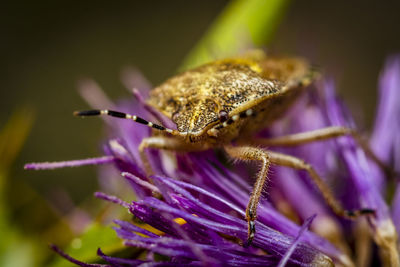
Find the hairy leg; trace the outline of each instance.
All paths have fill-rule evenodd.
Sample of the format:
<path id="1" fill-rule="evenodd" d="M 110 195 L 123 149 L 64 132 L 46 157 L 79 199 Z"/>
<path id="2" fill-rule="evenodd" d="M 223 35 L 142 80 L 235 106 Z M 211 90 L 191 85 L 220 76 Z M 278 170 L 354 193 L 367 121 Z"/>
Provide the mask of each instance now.
<path id="1" fill-rule="evenodd" d="M 330 189 L 317 173 L 311 165 L 298 158 L 280 153 L 269 151 L 265 151 L 256 147 L 246 146 L 240 146 L 236 147 L 232 146 L 226 146 L 225 150 L 232 158 L 247 161 L 251 160 L 261 162 L 261 168 L 257 175 L 256 181 L 253 188 L 246 210 L 246 219 L 248 222 L 248 239 L 246 245 L 250 245 L 255 235 L 255 226 L 254 222 L 257 216 L 257 208 L 264 185 L 268 178 L 268 170 L 271 163 L 292 168 L 295 169 L 307 171 L 313 181 L 321 193 L 327 203 L 337 215 L 347 218 L 355 218 L 361 215 L 374 213 L 374 211 L 370 209 L 352 210 L 345 210 L 339 202 L 338 202 Z"/>
<path id="2" fill-rule="evenodd" d="M 317 173 L 311 165 L 296 157 L 284 154 L 271 151 L 266 151 L 269 155 L 272 164 L 289 167 L 294 169 L 303 170 L 307 171 L 313 181 L 321 193 L 323 197 L 327 203 L 332 209 L 336 214 L 343 217 L 352 219 L 364 214 L 372 214 L 375 212 L 371 209 L 349 210 L 345 210 L 342 206 L 337 200 L 328 186 L 323 180 Z"/>
<path id="3" fill-rule="evenodd" d="M 248 223 L 248 238 L 246 246 L 250 245 L 255 235 L 255 222 L 257 215 L 257 207 L 260 199 L 264 184 L 268 178 L 268 171 L 270 163 L 269 154 L 263 150 L 255 147 L 244 146 L 242 147 L 226 146 L 225 150 L 232 158 L 241 160 L 246 161 L 252 160 L 253 161 L 259 161 L 261 164 L 261 168 L 257 175 L 256 181 L 253 188 L 246 210 L 246 219 Z"/>
<path id="4" fill-rule="evenodd" d="M 299 133 L 269 138 L 259 138 L 255 139 L 254 143 L 263 145 L 268 146 L 294 146 L 312 142 L 325 140 L 328 139 L 346 135 L 353 135 L 353 130 L 349 128 L 334 126 L 328 127 Z"/>
<path id="5" fill-rule="evenodd" d="M 255 145 L 272 146 L 294 146 L 308 143 L 312 142 L 325 140 L 342 136 L 347 135 L 351 135 L 358 143 L 369 157 L 379 165 L 387 174 L 392 175 L 394 171 L 390 168 L 378 158 L 369 146 L 367 141 L 356 131 L 350 128 L 337 126 L 333 126 L 310 131 L 287 135 L 278 137 L 268 138 L 261 138 L 255 139 L 254 143 Z"/>
<path id="6" fill-rule="evenodd" d="M 151 175 L 153 172 L 145 150 L 145 149 L 149 148 L 166 150 L 177 151 L 182 151 L 186 152 L 191 151 L 197 151 L 204 150 L 204 148 L 200 146 L 193 144 L 189 144 L 179 139 L 171 137 L 159 136 L 144 138 L 139 146 L 139 150 L 140 156 L 142 161 L 147 175 Z"/>

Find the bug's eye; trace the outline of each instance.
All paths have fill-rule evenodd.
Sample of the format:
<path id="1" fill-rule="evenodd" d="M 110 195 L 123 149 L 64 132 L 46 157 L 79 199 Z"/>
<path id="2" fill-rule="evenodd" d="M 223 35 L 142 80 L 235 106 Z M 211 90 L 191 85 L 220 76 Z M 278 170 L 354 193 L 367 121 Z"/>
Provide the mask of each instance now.
<path id="1" fill-rule="evenodd" d="M 219 113 L 219 119 L 221 122 L 225 122 L 224 121 L 228 120 L 228 114 L 225 110 L 221 110 Z"/>

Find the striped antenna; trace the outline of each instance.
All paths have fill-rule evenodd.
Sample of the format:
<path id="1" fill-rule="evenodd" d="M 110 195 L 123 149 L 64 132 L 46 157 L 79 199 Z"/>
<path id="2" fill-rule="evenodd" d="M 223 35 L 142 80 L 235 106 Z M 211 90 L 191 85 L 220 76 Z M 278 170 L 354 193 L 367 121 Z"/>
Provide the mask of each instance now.
<path id="1" fill-rule="evenodd" d="M 170 129 L 165 127 L 148 121 L 138 116 L 125 113 L 117 111 L 109 110 L 88 110 L 84 111 L 76 111 L 72 114 L 75 116 L 85 117 L 88 116 L 96 116 L 105 115 L 113 117 L 132 120 L 138 123 L 146 125 L 149 127 L 162 131 L 165 131 L 170 134 L 177 136 L 183 136 L 181 135 L 183 134 L 176 130 Z"/>

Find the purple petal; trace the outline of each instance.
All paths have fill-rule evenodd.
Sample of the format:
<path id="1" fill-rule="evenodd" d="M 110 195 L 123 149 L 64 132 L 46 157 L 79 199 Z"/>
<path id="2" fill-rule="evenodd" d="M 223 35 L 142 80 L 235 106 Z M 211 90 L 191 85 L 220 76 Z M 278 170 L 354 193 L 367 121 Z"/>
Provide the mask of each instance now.
<path id="1" fill-rule="evenodd" d="M 79 82 L 78 86 L 79 92 L 81 96 L 92 108 L 97 109 L 114 109 L 114 103 L 106 96 L 104 92 L 96 82 L 90 79 L 84 79 Z M 107 117 L 101 117 L 106 121 L 107 121 Z"/>
<path id="2" fill-rule="evenodd" d="M 163 202 L 153 198 L 146 198 L 144 203 L 156 209 L 184 219 L 187 223 L 196 229 L 201 229 L 203 226 L 223 234 L 239 238 L 243 240 L 247 238 L 247 223 L 243 221 L 228 215 L 225 216 L 230 219 L 231 223 L 222 223 L 212 220 L 217 217 L 207 218 L 208 219 L 195 216 L 189 213 L 172 207 Z M 276 231 L 271 229 L 264 225 L 257 222 L 257 228 L 258 230 L 255 238 L 253 242 L 254 246 L 259 247 L 275 255 L 283 255 L 291 244 L 291 239 L 283 235 Z M 299 244 L 299 249 L 295 251 L 295 256 L 290 260 L 299 263 L 310 263 L 317 259 L 320 259 L 322 254 L 318 251 L 304 244 Z M 134 213 L 136 208 L 130 210 Z M 151 221 L 146 221 L 146 223 L 151 223 Z M 328 258 L 324 257 L 326 261 Z M 202 210 L 196 210 L 200 212 Z M 239 224 L 240 226 L 235 226 Z"/>
<path id="3" fill-rule="evenodd" d="M 48 169 L 52 169 L 70 167 L 78 167 L 86 165 L 97 165 L 113 163 L 116 159 L 112 156 L 102 156 L 104 157 L 92 158 L 77 160 L 65 161 L 57 162 L 53 162 L 31 163 L 27 164 L 23 167 L 26 169 L 39 170 Z"/>
<path id="4" fill-rule="evenodd" d="M 72 263 L 73 263 L 79 266 L 86 267 L 112 267 L 111 265 L 105 264 L 91 264 L 82 262 L 73 258 L 67 254 L 62 251 L 62 250 L 55 245 L 51 244 L 50 247 L 53 250 L 61 256 Z"/>
<path id="5" fill-rule="evenodd" d="M 151 83 L 148 80 L 137 68 L 133 67 L 126 67 L 121 73 L 121 79 L 124 85 L 128 90 L 132 90 L 133 88 L 137 88 L 141 90 L 141 91 L 148 92 L 152 87 Z"/>
<path id="6" fill-rule="evenodd" d="M 274 179 L 274 185 L 280 188 L 280 189 L 284 195 L 285 199 L 289 201 L 291 205 L 296 211 L 299 214 L 300 218 L 305 219 L 312 215 L 312 213 L 316 213 L 320 216 L 328 216 L 329 213 L 327 212 L 326 207 L 319 197 L 316 196 L 312 189 L 303 182 L 301 178 L 296 172 L 297 171 L 287 168 L 280 167 L 275 169 L 274 175 L 277 179 Z"/>
<path id="7" fill-rule="evenodd" d="M 337 140 L 338 149 L 350 173 L 350 176 L 354 184 L 356 192 L 358 196 L 361 207 L 375 210 L 375 216 L 367 216 L 373 232 L 373 236 L 375 241 L 385 253 L 389 255 L 391 264 L 399 265 L 399 256 L 397 250 L 397 233 L 391 218 L 388 207 L 380 192 L 373 175 L 374 174 L 364 153 L 361 148 L 357 146 L 352 138 L 348 137 L 342 137 Z M 327 114 L 327 119 L 334 125 L 348 126 L 353 124 L 349 117 L 345 117 L 342 106 L 336 99 L 334 95 L 334 86 L 332 82 L 325 83 Z"/>
<path id="8" fill-rule="evenodd" d="M 228 249 L 202 244 L 197 245 L 211 257 L 214 258 L 214 262 L 210 264 L 223 263 L 224 265 L 234 265 L 238 266 L 242 265 L 247 266 L 261 265 L 266 266 L 275 266 L 277 262 L 277 258 L 271 255 L 264 256 Z M 125 244 L 131 246 L 149 249 L 161 254 L 173 257 L 185 257 L 189 259 L 194 259 L 195 255 L 189 251 L 187 241 L 177 240 L 178 239 L 164 237 L 156 240 L 140 238 L 142 240 L 134 240 L 126 241 Z M 306 266 L 305 264 L 299 266 Z"/>
<path id="9" fill-rule="evenodd" d="M 285 254 L 280 261 L 278 267 L 284 267 L 287 263 L 289 259 L 293 253 L 296 248 L 296 247 L 300 241 L 303 234 L 310 226 L 313 220 L 316 216 L 316 214 L 306 220 L 303 224 L 298 234 L 293 242 Z"/>
<path id="10" fill-rule="evenodd" d="M 392 201 L 393 204 L 392 209 L 392 215 L 393 221 L 399 236 L 400 234 L 400 187 L 398 184 L 396 190 L 394 197 Z"/>
<path id="11" fill-rule="evenodd" d="M 379 88 L 379 102 L 377 108 L 377 113 L 374 125 L 374 130 L 371 136 L 371 146 L 378 157 L 386 163 L 390 163 L 390 158 L 392 154 L 393 148 L 395 148 L 394 143 L 395 137 L 398 136 L 400 108 L 400 55 L 390 57 L 386 62 L 382 75 L 381 73 Z"/>
<path id="12" fill-rule="evenodd" d="M 386 63 L 380 78 L 380 89 L 378 110 L 375 120 L 374 131 L 371 137 L 371 145 L 375 152 L 385 163 L 389 164 L 393 162 L 393 168 L 398 174 L 400 171 L 400 139 L 399 135 L 400 127 L 400 73 L 400 55 L 396 55 L 389 58 Z M 397 230 L 398 232 L 400 229 L 400 186 L 398 182 L 393 200 L 392 217 Z"/>
<path id="13" fill-rule="evenodd" d="M 355 185 L 361 203 L 363 208 L 368 208 L 376 210 L 376 220 L 377 222 L 389 219 L 389 209 L 377 188 L 373 177 L 365 154 L 360 147 L 357 146 L 351 137 L 343 137 L 336 140 L 338 141 L 339 151 L 343 158 L 348 168 Z M 353 125 L 353 122 L 343 114 L 343 107 L 336 99 L 334 93 L 334 86 L 332 82 L 327 82 L 325 85 L 327 112 L 327 117 L 332 125 L 344 126 L 348 127 Z"/>
<path id="14" fill-rule="evenodd" d="M 144 188 L 146 188 L 150 190 L 151 192 L 160 193 L 161 193 L 159 189 L 155 186 L 148 182 L 143 180 L 132 174 L 128 172 L 123 172 L 121 175 L 127 179 L 131 181 Z"/>
<path id="15" fill-rule="evenodd" d="M 146 235 L 150 237 L 155 237 L 153 238 L 159 237 L 159 236 L 153 233 L 135 225 L 125 221 L 118 220 L 114 220 L 115 225 L 116 224 L 122 229 L 127 231 L 140 233 L 144 235 Z"/>
<path id="16" fill-rule="evenodd" d="M 115 165 L 120 172 L 127 172 L 131 173 L 137 177 L 139 177 L 144 180 L 147 180 L 146 176 L 143 169 L 139 166 L 136 160 L 132 154 L 127 149 L 123 141 L 116 139 L 111 139 L 106 147 L 106 152 L 112 155 L 116 158 Z M 151 191 L 146 190 L 137 183 L 130 180 L 128 180 L 135 192 L 138 197 L 142 198 L 149 195 Z"/>
<path id="17" fill-rule="evenodd" d="M 223 169 L 224 173 L 229 176 L 223 176 L 212 168 L 210 168 L 208 163 L 197 156 L 194 166 L 196 173 L 203 173 L 206 180 L 203 184 L 205 185 L 205 189 L 200 188 L 188 183 L 166 178 L 154 177 L 169 186 L 175 191 L 190 199 L 194 199 L 191 194 L 179 187 L 186 188 L 200 193 L 210 198 L 206 203 L 212 203 L 213 207 L 217 206 L 224 210 L 229 211 L 234 210 L 244 218 L 244 211 L 249 197 L 249 193 L 239 189 L 232 184 L 234 173 L 229 172 L 227 169 Z M 296 236 L 299 230 L 299 226 L 295 224 L 273 209 L 272 209 L 261 204 L 258 209 L 258 217 L 257 221 L 269 226 L 291 236 Z M 327 241 L 311 232 L 306 232 L 304 235 L 303 240 L 309 244 L 316 247 L 337 261 L 342 262 L 340 261 L 348 262 L 348 258 L 340 251 Z M 237 203 L 240 207 L 232 203 L 219 197 L 223 192 L 230 196 L 230 199 Z M 198 170 L 196 166 L 202 166 L 201 170 Z M 174 186 L 170 183 L 177 184 Z M 209 183 L 213 181 L 213 185 Z M 209 171 L 208 175 L 205 174 Z"/>
<path id="18" fill-rule="evenodd" d="M 145 261 L 134 259 L 125 259 L 113 257 L 108 256 L 103 253 L 100 248 L 99 248 L 97 252 L 98 255 L 103 258 L 106 262 L 110 263 L 113 267 L 124 267 L 128 265 L 129 266 L 137 266 L 141 264 L 146 263 Z"/>
<path id="19" fill-rule="evenodd" d="M 129 208 L 130 206 L 128 203 L 122 200 L 115 196 L 111 196 L 106 194 L 102 192 L 97 192 L 93 195 L 95 195 L 95 197 L 111 202 L 122 206 L 126 208 Z"/>

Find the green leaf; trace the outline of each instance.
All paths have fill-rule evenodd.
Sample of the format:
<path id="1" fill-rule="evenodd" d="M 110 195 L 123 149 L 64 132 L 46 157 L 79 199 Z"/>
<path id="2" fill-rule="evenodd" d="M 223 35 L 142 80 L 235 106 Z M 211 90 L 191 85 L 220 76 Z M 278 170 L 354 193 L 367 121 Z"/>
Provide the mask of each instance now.
<path id="1" fill-rule="evenodd" d="M 26 107 L 22 107 L 13 113 L 6 125 L 0 131 L 0 231 L 1 235 L 0 250 L 0 266 L 9 267 L 18 266 L 25 267 L 32 266 L 39 260 L 43 253 L 40 249 L 36 249 L 36 244 L 17 229 L 14 224 L 10 219 L 10 211 L 5 200 L 5 193 L 7 190 L 10 169 L 15 159 L 18 155 L 31 129 L 33 121 L 33 111 Z"/>
<path id="2" fill-rule="evenodd" d="M 230 3 L 222 12 L 212 25 L 208 31 L 189 54 L 182 64 L 182 69 L 190 68 L 218 58 L 233 56 L 253 46 L 258 46 L 267 44 L 271 39 L 273 34 L 282 18 L 290 0 L 235 0 Z"/>
<path id="3" fill-rule="evenodd" d="M 0 198 L 5 189 L 2 187 L 5 186 L 6 180 L 8 177 L 8 173 L 15 159 L 18 155 L 22 147 L 25 142 L 27 137 L 30 132 L 33 123 L 34 117 L 34 112 L 30 108 L 26 107 L 22 107 L 12 114 L 9 120 L 6 124 L 0 131 Z"/>

